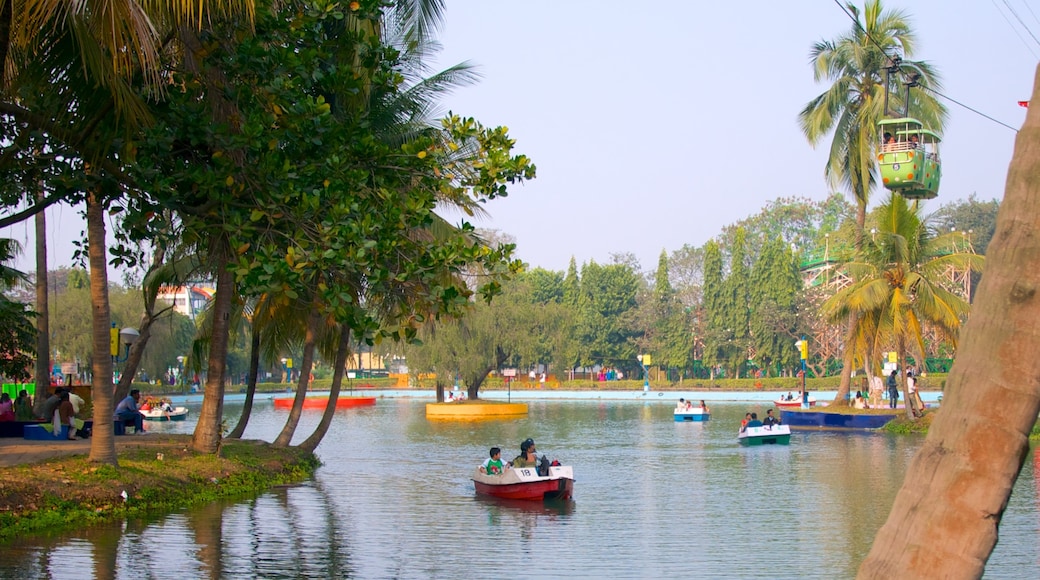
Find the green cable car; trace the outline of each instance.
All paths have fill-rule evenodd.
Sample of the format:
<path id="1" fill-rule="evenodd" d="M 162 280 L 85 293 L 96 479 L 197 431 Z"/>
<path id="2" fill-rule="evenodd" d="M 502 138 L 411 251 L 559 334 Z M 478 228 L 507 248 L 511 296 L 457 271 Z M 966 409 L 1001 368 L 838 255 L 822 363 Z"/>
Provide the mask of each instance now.
<path id="1" fill-rule="evenodd" d="M 879 122 L 878 127 L 879 138 L 878 157 L 882 182 L 884 187 L 909 199 L 931 199 L 937 197 L 941 174 L 941 162 L 939 154 L 939 145 L 941 138 L 935 133 L 924 128 L 918 120 L 907 117 L 892 119 L 886 119 Z"/>

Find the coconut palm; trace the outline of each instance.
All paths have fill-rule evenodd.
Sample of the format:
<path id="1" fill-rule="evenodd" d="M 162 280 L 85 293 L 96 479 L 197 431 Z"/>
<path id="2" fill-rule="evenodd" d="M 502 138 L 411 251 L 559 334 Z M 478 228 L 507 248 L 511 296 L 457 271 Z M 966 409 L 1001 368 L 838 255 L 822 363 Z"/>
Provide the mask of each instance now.
<path id="1" fill-rule="evenodd" d="M 926 62 L 906 60 L 914 54 L 916 39 L 904 11 L 885 11 L 880 0 L 866 0 L 862 14 L 851 1 L 846 6 L 856 21 L 851 30 L 832 41 L 820 41 L 814 44 L 810 52 L 815 81 L 830 81 L 831 87 L 810 101 L 799 114 L 800 127 L 813 147 L 833 133 L 824 175 L 834 187 L 843 186 L 857 202 L 857 248 L 862 244 L 866 210 L 871 192 L 877 182 L 877 172 L 874 160 L 877 124 L 885 115 L 887 69 L 897 57 L 902 64 L 897 79 L 907 73 L 923 88 L 941 88 L 938 73 Z M 947 110 L 930 93 L 919 89 L 911 93 L 909 107 L 897 85 L 892 92 L 890 110 L 906 111 L 933 130 L 941 133 Z M 853 362 L 846 347 L 840 384 L 835 401 L 843 404 L 849 389 Z M 858 323 L 849 319 L 847 341 L 854 340 L 853 329 Z"/>
<path id="2" fill-rule="evenodd" d="M 956 347 L 958 331 L 969 310 L 967 301 L 943 286 L 942 281 L 949 268 L 981 270 L 983 257 L 963 251 L 960 234 L 955 232 L 937 235 L 919 215 L 917 203 L 909 203 L 902 196 L 893 193 L 877 211 L 876 234 L 862 245 L 856 260 L 842 266 L 856 281 L 826 301 L 822 307 L 823 314 L 832 322 L 851 319 L 856 320 L 852 339 L 845 348 L 852 353 L 854 363 L 879 360 L 880 350 L 894 345 L 900 361 L 905 361 L 910 353 L 919 361 L 924 359 L 925 349 L 922 327 L 927 324 L 935 327 L 941 339 Z M 904 367 L 904 400 L 908 400 Z M 913 416 L 909 403 L 906 407 L 908 416 Z"/>

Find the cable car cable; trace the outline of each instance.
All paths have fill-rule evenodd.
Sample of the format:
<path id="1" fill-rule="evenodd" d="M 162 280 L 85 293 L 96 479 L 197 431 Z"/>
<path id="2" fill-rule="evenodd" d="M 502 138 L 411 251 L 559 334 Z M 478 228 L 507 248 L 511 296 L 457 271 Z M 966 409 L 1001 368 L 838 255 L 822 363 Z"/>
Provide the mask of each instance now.
<path id="1" fill-rule="evenodd" d="M 948 96 L 926 86 L 922 85 L 918 85 L 919 87 L 927 90 L 964 108 L 998 124 L 1017 132 L 1019 131 L 1011 126 L 995 119 L 975 109 L 957 101 Z M 839 0 L 834 0 L 841 10 L 852 20 L 856 27 L 860 29 L 873 44 L 878 47 L 885 56 L 891 60 L 894 60 L 888 54 L 885 48 L 880 45 L 861 24 L 856 17 L 851 14 L 846 7 L 841 4 Z"/>
<path id="2" fill-rule="evenodd" d="M 969 106 L 959 102 L 952 98 L 926 86 L 918 85 L 921 88 L 930 92 L 981 116 L 993 122 L 1003 126 L 1017 133 L 1019 130 L 979 111 Z"/>
<path id="3" fill-rule="evenodd" d="M 1014 9 L 1009 4 L 1008 0 L 1002 0 L 1003 3 L 1019 23 L 1038 45 L 1040 45 L 1040 39 L 1037 38 Z"/>
<path id="4" fill-rule="evenodd" d="M 1000 11 L 1000 6 L 996 6 L 996 0 L 990 0 L 993 2 L 993 6 L 1000 15 L 1004 18 L 1004 22 L 1008 22 L 1008 27 L 1015 32 L 1015 34 L 1025 47 L 1033 56 L 1033 58 L 1038 58 L 1037 53 L 1033 52 L 1033 49 L 1028 42 L 1025 42 L 1025 39 L 1015 26 L 1008 18 L 1008 16 L 1002 11 Z"/>

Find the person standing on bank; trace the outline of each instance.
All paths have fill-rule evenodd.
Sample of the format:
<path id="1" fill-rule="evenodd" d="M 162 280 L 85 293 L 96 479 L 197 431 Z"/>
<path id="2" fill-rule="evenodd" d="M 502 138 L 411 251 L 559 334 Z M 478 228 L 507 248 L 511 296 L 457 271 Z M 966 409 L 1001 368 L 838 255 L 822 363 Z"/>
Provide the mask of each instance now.
<path id="1" fill-rule="evenodd" d="M 893 370 L 888 377 L 887 382 L 890 408 L 894 410 L 897 406 L 897 402 L 899 397 L 899 391 L 897 379 L 897 370 Z"/>

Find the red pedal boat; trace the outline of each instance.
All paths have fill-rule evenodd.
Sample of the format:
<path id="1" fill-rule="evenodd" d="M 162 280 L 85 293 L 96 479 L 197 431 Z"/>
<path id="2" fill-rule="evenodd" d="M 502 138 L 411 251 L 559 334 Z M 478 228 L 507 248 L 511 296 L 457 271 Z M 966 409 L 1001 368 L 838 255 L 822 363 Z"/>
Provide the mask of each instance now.
<path id="1" fill-rule="evenodd" d="M 508 468 L 503 475 L 489 475 L 481 473 L 478 466 L 472 478 L 477 494 L 507 499 L 538 501 L 548 499 L 571 499 L 573 492 L 574 479 L 572 466 L 550 466 L 548 476 L 538 476 L 536 467 Z"/>
<path id="2" fill-rule="evenodd" d="M 336 403 L 336 408 L 339 409 L 360 406 L 374 405 L 376 402 L 376 397 L 338 397 Z M 328 397 L 308 397 L 304 399 L 303 406 L 304 409 L 325 409 L 328 403 Z M 290 409 L 294 401 L 294 397 L 280 397 L 274 399 L 274 404 L 275 408 L 284 409 Z"/>

